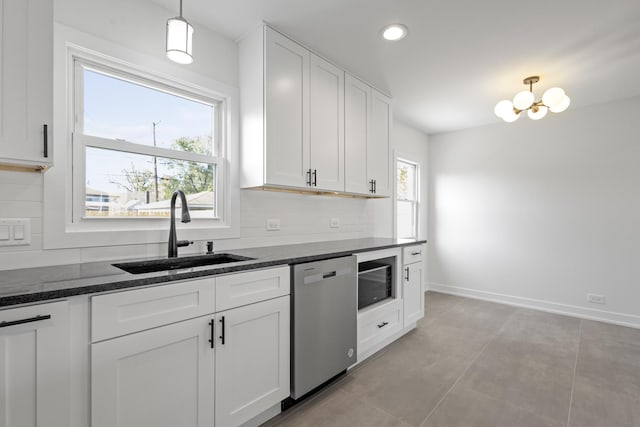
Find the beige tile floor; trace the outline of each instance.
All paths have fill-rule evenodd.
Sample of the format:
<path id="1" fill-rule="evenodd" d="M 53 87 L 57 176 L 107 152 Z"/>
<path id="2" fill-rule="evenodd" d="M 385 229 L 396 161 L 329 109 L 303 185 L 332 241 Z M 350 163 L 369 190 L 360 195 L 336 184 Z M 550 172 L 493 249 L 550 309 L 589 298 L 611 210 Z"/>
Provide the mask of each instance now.
<path id="1" fill-rule="evenodd" d="M 640 426 L 640 330 L 470 299 L 429 292 L 426 296 L 427 314 L 415 330 L 381 351 L 320 393 L 268 422 L 265 426 L 304 426 L 485 427 L 517 426 L 528 427 L 611 427 Z"/>

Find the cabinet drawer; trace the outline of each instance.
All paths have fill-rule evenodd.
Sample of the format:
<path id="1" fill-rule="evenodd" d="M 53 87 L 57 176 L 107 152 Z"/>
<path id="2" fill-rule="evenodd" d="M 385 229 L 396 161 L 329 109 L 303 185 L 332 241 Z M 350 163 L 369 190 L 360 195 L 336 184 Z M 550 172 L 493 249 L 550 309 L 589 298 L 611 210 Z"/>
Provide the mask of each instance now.
<path id="1" fill-rule="evenodd" d="M 290 266 L 281 267 L 233 274 L 222 276 L 218 276 L 216 287 L 216 312 L 262 301 L 290 294 Z"/>
<path id="2" fill-rule="evenodd" d="M 96 296 L 91 298 L 92 318 L 92 342 L 99 341 L 172 323 L 212 313 L 215 311 L 215 278 L 207 278 L 198 280 L 182 282 Z"/>
<path id="3" fill-rule="evenodd" d="M 397 301 L 368 312 L 359 316 L 358 323 L 358 353 L 361 354 L 365 352 L 373 346 L 402 329 L 403 324 L 402 307 L 401 301 Z"/>
<path id="4" fill-rule="evenodd" d="M 403 264 L 408 264 L 423 261 L 426 255 L 426 245 L 417 245 L 415 246 L 403 247 Z"/>

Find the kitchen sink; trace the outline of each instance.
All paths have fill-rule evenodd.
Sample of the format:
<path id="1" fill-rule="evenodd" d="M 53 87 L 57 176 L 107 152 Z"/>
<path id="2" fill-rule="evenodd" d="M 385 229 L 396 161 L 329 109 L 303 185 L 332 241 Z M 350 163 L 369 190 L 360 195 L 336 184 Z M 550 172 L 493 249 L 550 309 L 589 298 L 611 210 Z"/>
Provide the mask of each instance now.
<path id="1" fill-rule="evenodd" d="M 112 265 L 129 273 L 134 274 L 139 274 L 196 267 L 229 263 L 242 261 L 253 260 L 254 258 L 225 253 L 218 254 L 173 258 L 165 258 L 152 260 L 112 264 Z"/>

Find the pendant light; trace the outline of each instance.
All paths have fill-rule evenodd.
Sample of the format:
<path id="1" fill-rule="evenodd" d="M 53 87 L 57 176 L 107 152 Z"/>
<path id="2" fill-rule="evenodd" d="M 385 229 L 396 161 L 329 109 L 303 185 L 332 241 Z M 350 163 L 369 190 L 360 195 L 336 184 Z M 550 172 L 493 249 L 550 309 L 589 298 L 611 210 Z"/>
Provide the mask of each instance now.
<path id="1" fill-rule="evenodd" d="M 166 53 L 168 58 L 173 61 L 180 64 L 189 64 L 193 62 L 192 51 L 193 27 L 182 17 L 182 0 L 180 0 L 180 16 L 172 18 L 167 21 L 166 38 Z"/>

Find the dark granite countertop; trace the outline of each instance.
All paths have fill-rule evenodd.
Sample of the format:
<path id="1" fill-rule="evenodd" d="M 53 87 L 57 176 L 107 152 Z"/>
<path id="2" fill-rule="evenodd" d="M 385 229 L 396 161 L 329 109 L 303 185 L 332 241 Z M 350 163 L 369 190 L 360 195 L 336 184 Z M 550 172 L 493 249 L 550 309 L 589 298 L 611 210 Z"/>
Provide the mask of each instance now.
<path id="1" fill-rule="evenodd" d="M 220 274 L 288 264 L 296 264 L 333 258 L 368 251 L 426 243 L 425 239 L 417 241 L 386 238 L 365 238 L 361 239 L 342 240 L 233 250 L 220 252 L 254 258 L 254 260 L 236 262 L 219 265 L 205 266 L 133 275 L 113 266 L 114 263 L 134 261 L 133 259 L 108 261 L 0 271 L 0 307 L 48 300 L 78 295 L 150 285 Z"/>

